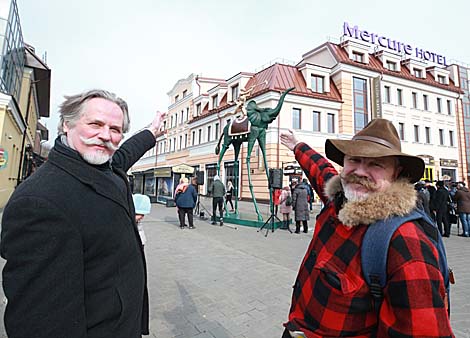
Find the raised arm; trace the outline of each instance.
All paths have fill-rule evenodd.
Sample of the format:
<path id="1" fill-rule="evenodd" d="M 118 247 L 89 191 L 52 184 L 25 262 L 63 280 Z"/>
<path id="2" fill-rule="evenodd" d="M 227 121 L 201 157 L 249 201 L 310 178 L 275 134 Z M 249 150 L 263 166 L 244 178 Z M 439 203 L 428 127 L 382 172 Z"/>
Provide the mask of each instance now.
<path id="1" fill-rule="evenodd" d="M 324 203 L 329 199 L 325 194 L 324 190 L 326 182 L 332 177 L 338 174 L 336 170 L 328 160 L 305 143 L 299 141 L 292 130 L 287 130 L 289 131 L 281 133 L 280 137 L 281 143 L 294 152 L 295 157 L 309 180 L 313 188 Z"/>

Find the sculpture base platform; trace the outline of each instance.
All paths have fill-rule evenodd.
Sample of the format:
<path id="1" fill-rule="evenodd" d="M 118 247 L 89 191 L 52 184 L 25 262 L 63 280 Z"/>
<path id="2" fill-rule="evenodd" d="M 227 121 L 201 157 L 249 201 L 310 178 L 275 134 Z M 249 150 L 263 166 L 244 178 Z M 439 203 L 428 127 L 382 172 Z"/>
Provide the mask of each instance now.
<path id="1" fill-rule="evenodd" d="M 246 226 L 259 228 L 263 226 L 267 220 L 268 220 L 269 216 L 264 216 L 265 219 L 262 221 L 258 221 L 256 215 L 250 214 L 241 213 L 237 214 L 229 212 L 228 216 L 224 215 L 224 223 L 226 223 Z M 282 227 L 283 223 L 276 220 L 274 222 L 274 228 L 276 229 Z M 265 228 L 271 228 L 271 222 L 265 226 L 264 230 Z"/>

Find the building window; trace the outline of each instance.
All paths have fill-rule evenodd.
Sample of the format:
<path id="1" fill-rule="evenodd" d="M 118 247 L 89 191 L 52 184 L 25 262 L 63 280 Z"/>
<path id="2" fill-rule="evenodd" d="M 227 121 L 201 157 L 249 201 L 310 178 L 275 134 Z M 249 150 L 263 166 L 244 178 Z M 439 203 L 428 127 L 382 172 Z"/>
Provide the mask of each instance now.
<path id="1" fill-rule="evenodd" d="M 175 95 L 175 103 L 179 101 L 179 95 Z"/>
<path id="2" fill-rule="evenodd" d="M 191 133 L 192 137 L 190 138 L 192 138 L 191 142 L 194 147 L 195 143 L 195 139 L 196 139 L 195 135 L 195 131 L 192 131 L 192 135 Z"/>
<path id="3" fill-rule="evenodd" d="M 176 149 L 176 137 L 174 137 L 173 140 L 173 151 L 177 150 Z"/>
<path id="4" fill-rule="evenodd" d="M 213 109 L 217 108 L 218 104 L 218 95 L 216 95 L 212 97 L 212 107 Z"/>
<path id="5" fill-rule="evenodd" d="M 431 143 L 430 140 L 430 127 L 425 127 L 425 132 L 426 144 L 430 144 Z"/>
<path id="6" fill-rule="evenodd" d="M 198 129 L 198 144 L 201 144 L 202 140 L 202 129 Z"/>
<path id="7" fill-rule="evenodd" d="M 452 107 L 451 100 L 447 100 L 447 109 L 448 115 L 451 115 L 452 113 Z"/>
<path id="8" fill-rule="evenodd" d="M 439 137 L 440 145 L 444 145 L 444 131 L 443 129 L 439 129 Z"/>
<path id="9" fill-rule="evenodd" d="M 413 73 L 415 77 L 419 78 L 423 78 L 423 74 L 422 70 L 417 68 L 413 68 Z"/>
<path id="10" fill-rule="evenodd" d="M 353 60 L 357 62 L 364 63 L 364 54 L 362 53 L 356 52 L 354 51 L 352 52 Z"/>
<path id="11" fill-rule="evenodd" d="M 321 117 L 321 113 L 317 111 L 313 111 L 312 119 L 313 123 L 313 131 L 319 132 L 321 128 L 321 124 L 320 121 Z"/>
<path id="12" fill-rule="evenodd" d="M 417 94 L 416 92 L 412 92 L 412 100 L 413 108 L 417 109 L 416 108 L 418 107 L 417 98 Z"/>
<path id="13" fill-rule="evenodd" d="M 453 131 L 449 131 L 449 144 L 452 148 L 454 145 L 454 133 Z"/>
<path id="14" fill-rule="evenodd" d="M 216 123 L 215 126 L 215 139 L 218 140 L 219 136 L 219 123 Z"/>
<path id="15" fill-rule="evenodd" d="M 385 86 L 384 89 L 384 101 L 385 103 L 389 103 L 391 102 L 390 99 L 390 88 L 389 86 Z"/>
<path id="16" fill-rule="evenodd" d="M 427 111 L 428 109 L 428 95 L 423 95 L 423 109 Z"/>
<path id="17" fill-rule="evenodd" d="M 210 142 L 211 140 L 211 126 L 208 126 L 207 129 L 207 141 Z"/>
<path id="18" fill-rule="evenodd" d="M 392 61 L 386 61 L 386 67 L 388 70 L 395 71 L 397 70 L 397 63 Z"/>
<path id="19" fill-rule="evenodd" d="M 188 121 L 189 119 L 189 109 L 191 108 L 187 107 L 186 110 L 185 121 Z"/>
<path id="20" fill-rule="evenodd" d="M 438 75 L 437 78 L 438 82 L 442 84 L 446 84 L 446 77 L 441 75 Z"/>
<path id="21" fill-rule="evenodd" d="M 179 150 L 181 150 L 183 145 L 183 137 L 181 134 L 179 137 Z"/>
<path id="22" fill-rule="evenodd" d="M 239 96 L 239 86 L 238 84 L 236 85 L 231 88 L 232 100 L 233 101 L 235 101 Z"/>
<path id="23" fill-rule="evenodd" d="M 328 133 L 335 133 L 335 123 L 334 114 L 330 113 L 328 113 L 327 116 L 327 129 Z"/>
<path id="24" fill-rule="evenodd" d="M 172 150 L 172 140 L 170 137 L 169 142 L 169 152 L 173 151 Z"/>
<path id="25" fill-rule="evenodd" d="M 181 119 L 180 123 L 183 124 L 185 120 L 184 119 L 184 110 L 182 110 L 181 113 Z"/>
<path id="26" fill-rule="evenodd" d="M 418 125 L 414 125 L 414 138 L 415 142 L 419 142 L 419 127 Z"/>
<path id="27" fill-rule="evenodd" d="M 397 89 L 397 104 L 401 106 L 403 105 L 402 89 Z"/>
<path id="28" fill-rule="evenodd" d="M 300 129 L 301 127 L 301 109 L 297 108 L 293 108 L 292 113 L 292 125 L 293 129 Z"/>
<path id="29" fill-rule="evenodd" d="M 163 124 L 163 130 L 166 130 L 167 128 L 167 121 L 164 121 Z"/>
<path id="30" fill-rule="evenodd" d="M 201 103 L 198 103 L 196 106 L 196 116 L 200 116 L 201 112 Z"/>
<path id="31" fill-rule="evenodd" d="M 399 124 L 399 128 L 398 132 L 399 134 L 400 140 L 404 140 L 405 138 L 405 136 L 404 123 L 400 122 Z"/>
<path id="32" fill-rule="evenodd" d="M 322 93 L 324 92 L 324 77 L 319 76 L 315 75 L 312 75 L 311 78 L 311 84 L 312 90 L 313 92 Z"/>
<path id="33" fill-rule="evenodd" d="M 441 98 L 437 98 L 437 111 L 440 113 L 442 113 L 442 105 Z"/>
<path id="34" fill-rule="evenodd" d="M 184 148 L 187 148 L 188 144 L 188 134 L 186 134 L 188 133 L 184 134 Z"/>
<path id="35" fill-rule="evenodd" d="M 174 117 L 172 114 L 171 119 L 170 127 L 173 128 L 174 126 Z"/>
<path id="36" fill-rule="evenodd" d="M 184 90 L 182 96 L 183 94 L 183 97 L 184 99 L 187 95 L 187 90 Z"/>
<path id="37" fill-rule="evenodd" d="M 354 112 L 354 123 L 355 133 L 363 129 L 368 122 L 367 92 L 367 83 L 365 79 L 357 78 L 353 78 Z"/>

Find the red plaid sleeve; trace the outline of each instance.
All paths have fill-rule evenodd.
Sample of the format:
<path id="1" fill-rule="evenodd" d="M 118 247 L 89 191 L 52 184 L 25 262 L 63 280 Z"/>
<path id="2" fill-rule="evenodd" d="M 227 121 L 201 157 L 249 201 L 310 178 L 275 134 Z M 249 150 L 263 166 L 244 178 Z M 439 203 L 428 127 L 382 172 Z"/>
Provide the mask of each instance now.
<path id="1" fill-rule="evenodd" d="M 389 250 L 387 271 L 389 280 L 384 292 L 384 300 L 381 310 L 377 337 L 454 337 L 451 328 L 444 301 L 445 297 L 445 288 L 443 279 L 438 266 L 438 253 L 436 247 L 432 244 L 421 226 L 411 223 L 404 223 L 393 235 Z"/>
<path id="2" fill-rule="evenodd" d="M 302 143 L 297 144 L 294 150 L 296 160 L 299 162 L 310 182 L 310 183 L 324 204 L 328 199 L 324 192 L 325 183 L 332 177 L 338 174 L 336 170 L 327 159 L 306 144 L 301 142 Z"/>

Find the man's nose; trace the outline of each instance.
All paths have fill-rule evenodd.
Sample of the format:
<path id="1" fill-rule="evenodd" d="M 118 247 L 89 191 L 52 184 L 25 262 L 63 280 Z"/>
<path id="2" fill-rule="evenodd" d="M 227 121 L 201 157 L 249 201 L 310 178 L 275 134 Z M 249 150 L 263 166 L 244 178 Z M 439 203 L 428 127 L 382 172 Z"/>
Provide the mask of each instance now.
<path id="1" fill-rule="evenodd" d="M 354 175 L 355 174 L 358 176 L 364 177 L 368 177 L 368 173 L 367 166 L 363 163 L 359 163 L 356 167 L 354 171 Z"/>
<path id="2" fill-rule="evenodd" d="M 106 126 L 103 126 L 100 131 L 99 135 L 98 135 L 100 139 L 105 141 L 109 141 L 111 138 L 110 128 Z"/>

